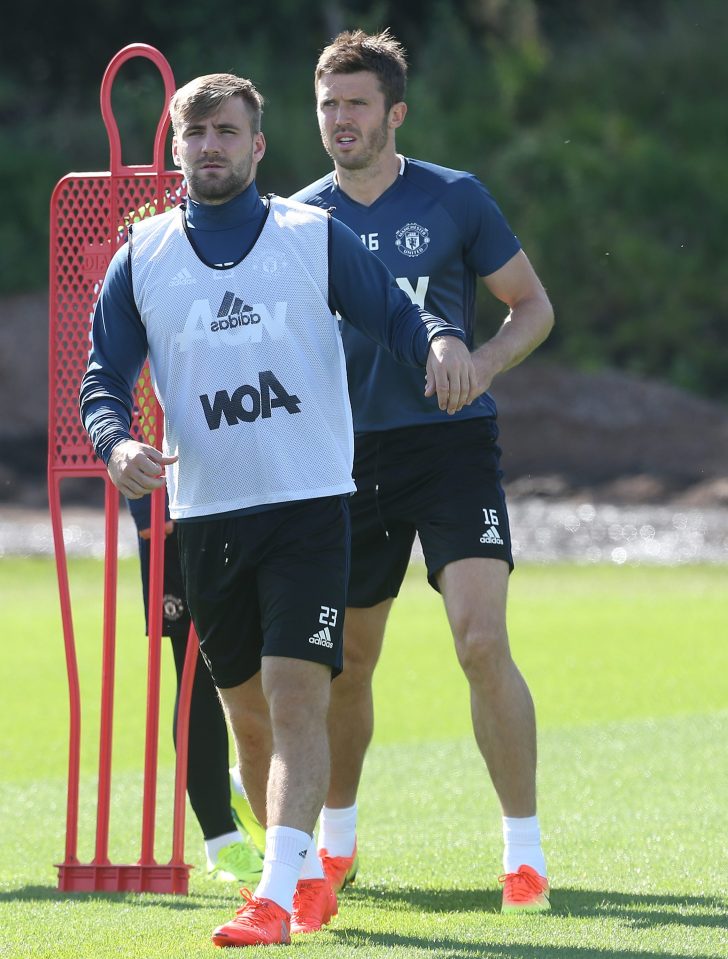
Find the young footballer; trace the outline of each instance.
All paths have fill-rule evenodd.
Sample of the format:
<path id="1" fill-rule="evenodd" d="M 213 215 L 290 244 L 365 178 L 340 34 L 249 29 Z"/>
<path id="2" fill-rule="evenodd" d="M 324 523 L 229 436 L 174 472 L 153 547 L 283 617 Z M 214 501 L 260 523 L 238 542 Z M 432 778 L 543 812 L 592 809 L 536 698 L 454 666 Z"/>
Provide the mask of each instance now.
<path id="1" fill-rule="evenodd" d="M 115 485 L 129 498 L 137 498 L 167 482 L 171 517 L 176 523 L 185 593 L 205 658 L 234 734 L 247 798 L 267 830 L 262 879 L 232 920 L 212 933 L 218 947 L 289 943 L 291 932 L 315 932 L 337 912 L 336 899 L 312 845 L 313 829 L 327 791 L 330 765 L 327 725 L 331 680 L 342 669 L 342 634 L 347 584 L 353 431 L 337 312 L 403 363 L 418 368 L 422 389 L 453 415 L 477 394 L 473 365 L 460 328 L 416 309 L 380 262 L 343 223 L 300 203 L 258 195 L 254 175 L 266 149 L 261 126 L 262 98 L 251 82 L 227 73 L 196 78 L 176 92 L 171 103 L 174 159 L 185 175 L 189 199 L 183 206 L 138 222 L 110 265 L 94 315 L 91 353 L 80 396 L 82 420 Z M 133 388 L 146 356 L 165 421 L 163 451 L 130 439 Z"/>

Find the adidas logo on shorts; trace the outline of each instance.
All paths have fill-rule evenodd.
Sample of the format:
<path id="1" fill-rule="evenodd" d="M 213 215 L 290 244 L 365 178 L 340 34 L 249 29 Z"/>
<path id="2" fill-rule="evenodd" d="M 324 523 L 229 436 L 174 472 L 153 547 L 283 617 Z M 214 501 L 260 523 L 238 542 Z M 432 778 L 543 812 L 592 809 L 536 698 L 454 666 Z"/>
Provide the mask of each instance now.
<path id="1" fill-rule="evenodd" d="M 497 510 L 493 508 L 483 508 L 485 524 L 485 532 L 480 536 L 480 544 L 495 545 L 503 546 L 504 542 L 498 531 L 500 523 Z"/>
<path id="2" fill-rule="evenodd" d="M 308 641 L 311 644 L 317 645 L 332 649 L 334 644 L 331 638 L 329 627 L 327 626 L 310 637 Z"/>
<path id="3" fill-rule="evenodd" d="M 483 544 L 498 545 L 503 545 L 503 541 L 495 527 L 493 526 L 486 530 L 480 538 L 480 542 Z"/>

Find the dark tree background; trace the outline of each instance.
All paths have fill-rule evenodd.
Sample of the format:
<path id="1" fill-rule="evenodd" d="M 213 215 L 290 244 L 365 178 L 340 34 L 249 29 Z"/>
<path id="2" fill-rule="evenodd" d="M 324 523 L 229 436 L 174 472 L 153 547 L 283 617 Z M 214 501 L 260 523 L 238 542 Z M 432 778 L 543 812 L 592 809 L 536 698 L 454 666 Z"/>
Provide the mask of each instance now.
<path id="1" fill-rule="evenodd" d="M 0 294 L 40 290 L 47 286 L 48 206 L 54 183 L 67 172 L 108 168 L 108 142 L 99 111 L 99 82 L 109 61 L 125 44 L 142 41 L 156 46 L 167 57 L 180 84 L 199 74 L 228 70 L 251 77 L 266 97 L 265 129 L 269 147 L 258 178 L 260 189 L 286 195 L 329 169 L 314 118 L 312 72 L 319 50 L 340 29 L 359 26 L 371 31 L 389 25 L 410 51 L 409 116 L 397 139 L 403 152 L 474 172 L 491 188 L 549 289 L 557 311 L 557 328 L 542 350 L 581 369 L 609 366 L 660 378 L 720 400 L 728 400 L 724 324 L 728 303 L 725 257 L 728 216 L 728 107 L 728 5 L 722 0 L 603 0 L 599 4 L 549 0 L 398 0 L 272 0 L 244 3 L 147 0 L 136 9 L 118 0 L 51 5 L 28 0 L 6 9 L 0 47 L 0 178 L 2 189 Z M 127 163 L 149 163 L 153 133 L 162 105 L 162 85 L 153 67 L 143 60 L 123 66 L 113 92 Z M 478 309 L 481 338 L 499 322 L 501 310 L 484 295 Z"/>

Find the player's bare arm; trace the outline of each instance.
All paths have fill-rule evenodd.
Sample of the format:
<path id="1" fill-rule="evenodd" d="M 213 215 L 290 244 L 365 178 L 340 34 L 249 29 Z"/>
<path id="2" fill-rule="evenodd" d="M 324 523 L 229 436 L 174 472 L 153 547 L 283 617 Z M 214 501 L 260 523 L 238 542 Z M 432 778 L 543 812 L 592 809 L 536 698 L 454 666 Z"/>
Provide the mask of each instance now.
<path id="1" fill-rule="evenodd" d="M 178 456 L 166 457 L 158 450 L 151 446 L 129 439 L 118 443 L 114 448 L 109 459 L 107 467 L 110 478 L 123 495 L 130 499 L 137 499 L 165 485 L 164 467 L 178 461 Z"/>
<path id="2" fill-rule="evenodd" d="M 476 350 L 473 357 L 478 383 L 478 395 L 489 389 L 495 376 L 519 364 L 547 338 L 554 324 L 554 312 L 547 294 L 524 252 L 519 250 L 502 268 L 482 279 L 490 292 L 509 307 L 510 311 L 496 335 Z"/>
<path id="3" fill-rule="evenodd" d="M 426 381 L 425 396 L 437 395 L 439 408 L 451 415 L 469 403 L 479 394 L 477 377 L 471 354 L 463 341 L 453 336 L 436 336 L 431 342 L 426 365 Z"/>

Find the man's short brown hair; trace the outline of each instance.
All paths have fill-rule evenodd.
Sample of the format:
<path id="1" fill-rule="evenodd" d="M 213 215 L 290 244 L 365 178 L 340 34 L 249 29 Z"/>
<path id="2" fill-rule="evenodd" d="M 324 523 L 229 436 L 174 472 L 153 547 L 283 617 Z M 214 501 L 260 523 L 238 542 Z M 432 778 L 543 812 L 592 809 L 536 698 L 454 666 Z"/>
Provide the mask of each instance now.
<path id="1" fill-rule="evenodd" d="M 264 100 L 251 81 L 229 73 L 219 73 L 197 77 L 176 91 L 170 102 L 170 115 L 175 134 L 182 125 L 201 120 L 215 113 L 228 101 L 234 97 L 241 97 L 245 103 L 250 117 L 252 133 L 260 132 L 263 106 Z"/>
<path id="2" fill-rule="evenodd" d="M 315 83 L 316 87 L 324 74 L 349 74 L 364 71 L 374 73 L 377 77 L 385 99 L 385 106 L 388 111 L 393 105 L 404 100 L 406 92 L 407 72 L 406 54 L 402 45 L 395 39 L 388 28 L 379 33 L 370 35 L 359 29 L 340 33 L 321 53 L 315 71 Z"/>

